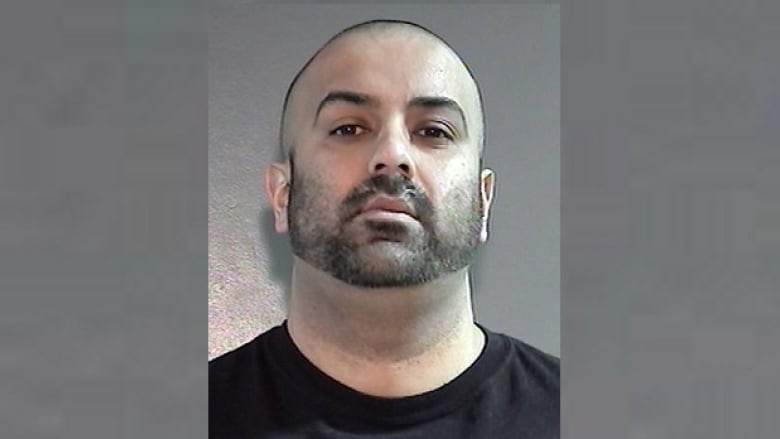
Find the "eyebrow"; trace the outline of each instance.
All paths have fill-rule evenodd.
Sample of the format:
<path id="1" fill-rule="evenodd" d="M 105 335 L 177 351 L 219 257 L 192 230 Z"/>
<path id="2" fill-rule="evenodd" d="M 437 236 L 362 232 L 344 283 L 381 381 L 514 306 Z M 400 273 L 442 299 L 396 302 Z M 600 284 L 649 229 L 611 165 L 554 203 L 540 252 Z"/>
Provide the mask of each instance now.
<path id="1" fill-rule="evenodd" d="M 315 115 L 314 121 L 315 125 L 322 109 L 328 105 L 337 102 L 342 102 L 360 106 L 376 105 L 375 101 L 368 95 L 349 91 L 332 91 L 327 94 L 318 105 Z"/>
<path id="2" fill-rule="evenodd" d="M 464 127 L 464 131 L 468 136 L 468 130 L 464 113 L 460 105 L 454 100 L 446 97 L 434 96 L 420 96 L 412 99 L 407 106 L 408 107 L 437 108 L 443 108 L 454 112 L 458 114 Z"/>
<path id="3" fill-rule="evenodd" d="M 359 106 L 376 106 L 378 102 L 369 95 L 350 91 L 337 90 L 328 93 L 319 104 L 316 111 L 314 119 L 315 124 L 323 108 L 332 103 L 341 102 Z M 454 100 L 448 97 L 436 96 L 419 96 L 411 99 L 407 105 L 407 108 L 415 107 L 428 108 L 443 108 L 454 112 L 458 114 L 464 127 L 465 134 L 468 133 L 466 121 L 464 113 L 460 105 Z"/>

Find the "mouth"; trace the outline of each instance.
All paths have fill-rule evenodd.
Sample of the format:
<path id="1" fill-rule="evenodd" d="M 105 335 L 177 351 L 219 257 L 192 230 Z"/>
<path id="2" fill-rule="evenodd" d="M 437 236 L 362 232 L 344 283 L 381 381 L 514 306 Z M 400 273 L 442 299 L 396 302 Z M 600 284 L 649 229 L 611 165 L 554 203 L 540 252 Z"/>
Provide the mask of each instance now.
<path id="1" fill-rule="evenodd" d="M 416 215 L 413 208 L 401 199 L 384 195 L 380 195 L 373 198 L 364 205 L 360 213 L 362 215 L 380 219 L 384 218 L 389 219 L 416 219 Z"/>

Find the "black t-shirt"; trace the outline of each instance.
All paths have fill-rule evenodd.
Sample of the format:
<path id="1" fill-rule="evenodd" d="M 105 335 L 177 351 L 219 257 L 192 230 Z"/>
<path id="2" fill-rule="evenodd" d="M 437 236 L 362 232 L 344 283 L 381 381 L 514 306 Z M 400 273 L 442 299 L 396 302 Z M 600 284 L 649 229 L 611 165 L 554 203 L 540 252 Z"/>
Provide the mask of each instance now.
<path id="1" fill-rule="evenodd" d="M 486 336 L 486 343 L 478 359 L 466 370 L 450 382 L 437 389 L 418 395 L 400 398 L 382 398 L 363 394 L 332 379 L 307 360 L 292 342 L 285 322 L 237 349 L 209 362 L 209 438 L 216 439 L 260 438 L 352 438 L 369 436 L 373 438 L 484 438 L 543 439 L 559 437 L 559 359 L 538 350 L 516 339 L 481 328 Z"/>

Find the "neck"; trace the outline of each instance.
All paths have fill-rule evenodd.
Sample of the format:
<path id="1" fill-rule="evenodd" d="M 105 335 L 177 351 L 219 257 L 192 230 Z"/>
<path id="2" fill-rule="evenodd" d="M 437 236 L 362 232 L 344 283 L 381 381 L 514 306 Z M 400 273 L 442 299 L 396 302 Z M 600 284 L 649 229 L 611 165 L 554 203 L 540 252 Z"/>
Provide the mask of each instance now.
<path id="1" fill-rule="evenodd" d="M 476 360 L 484 344 L 483 333 L 474 325 L 468 273 L 466 269 L 445 276 L 425 284 L 406 288 L 361 288 L 346 284 L 296 258 L 289 305 L 288 326 L 292 339 L 300 351 L 318 368 L 336 380 L 363 393 L 386 397 L 400 397 L 422 393 L 439 387 L 457 376 Z"/>

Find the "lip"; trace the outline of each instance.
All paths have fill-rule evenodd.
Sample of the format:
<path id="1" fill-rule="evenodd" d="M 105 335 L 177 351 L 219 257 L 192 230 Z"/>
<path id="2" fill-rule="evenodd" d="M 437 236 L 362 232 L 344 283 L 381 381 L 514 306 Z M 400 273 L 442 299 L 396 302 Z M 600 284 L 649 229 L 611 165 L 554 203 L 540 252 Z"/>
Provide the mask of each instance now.
<path id="1" fill-rule="evenodd" d="M 363 213 L 374 211 L 387 212 L 394 213 L 405 214 L 413 218 L 417 218 L 413 209 L 408 204 L 401 199 L 382 195 L 380 195 L 373 198 L 366 203 L 361 211 Z"/>

